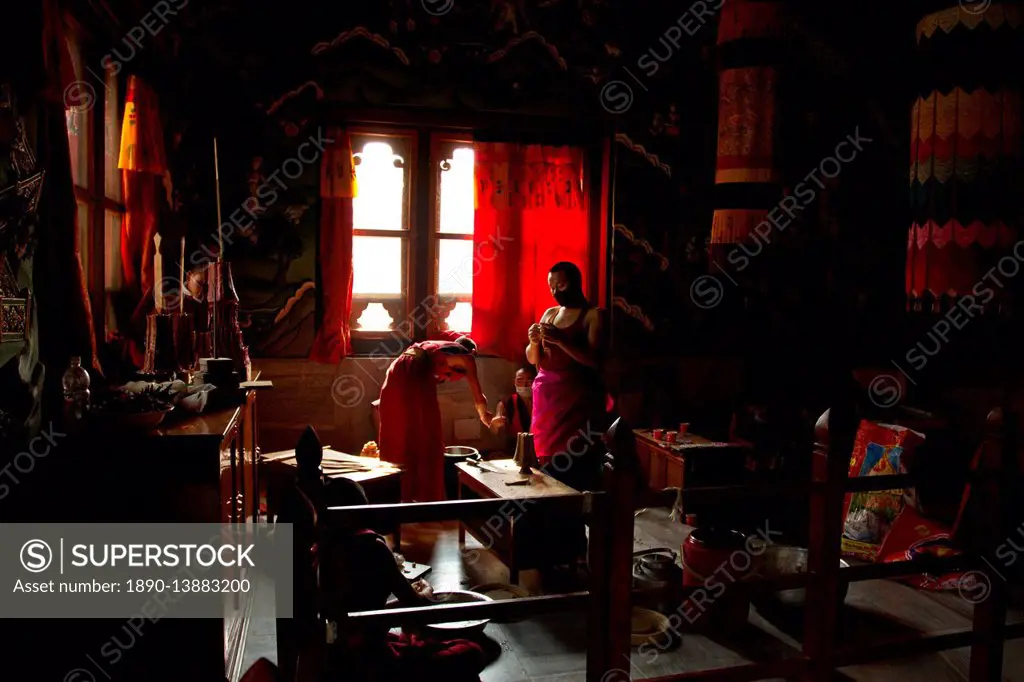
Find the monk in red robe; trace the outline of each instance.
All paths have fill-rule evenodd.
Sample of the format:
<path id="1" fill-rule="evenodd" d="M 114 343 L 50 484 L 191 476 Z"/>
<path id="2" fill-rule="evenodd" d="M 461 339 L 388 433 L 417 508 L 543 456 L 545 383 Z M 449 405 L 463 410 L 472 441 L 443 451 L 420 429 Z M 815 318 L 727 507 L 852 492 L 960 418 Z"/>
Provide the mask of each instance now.
<path id="1" fill-rule="evenodd" d="M 445 640 L 409 632 L 393 633 L 386 628 L 354 627 L 347 630 L 344 650 L 337 651 L 329 667 L 341 674 L 325 679 L 395 682 L 419 677 L 454 682 L 477 682 L 483 669 L 500 654 L 500 647 L 482 635 L 473 640 L 461 639 Z M 438 603 L 429 584 L 424 579 L 412 583 L 404 576 L 384 538 L 369 530 L 336 525 L 328 531 L 330 535 L 329 549 L 323 552 L 320 565 L 322 593 L 329 619 L 339 621 L 342 610 L 350 612 L 386 609 L 389 596 L 393 594 L 402 607 L 422 606 Z M 338 506 L 365 506 L 368 502 L 364 490 L 356 483 L 341 478 L 336 495 Z"/>
<path id="2" fill-rule="evenodd" d="M 437 384 L 466 379 L 473 396 L 476 410 L 482 423 L 489 428 L 493 415 L 487 410 L 487 399 L 481 390 L 476 367 L 476 344 L 466 336 L 456 341 L 432 340 L 414 344 L 395 360 L 389 368 L 381 391 L 379 407 L 380 431 L 378 438 L 381 459 L 402 466 L 402 502 L 425 502 L 445 500 L 444 471 L 444 449 L 440 408 L 436 392 Z"/>
<path id="3" fill-rule="evenodd" d="M 533 382 L 537 374 L 537 369 L 532 365 L 527 363 L 517 370 L 514 380 L 515 392 L 506 399 L 498 404 L 494 418 L 491 423 L 491 431 L 496 435 L 500 435 L 506 440 L 506 450 L 514 452 L 517 433 L 530 432 L 531 428 L 533 396 Z"/>
<path id="4" fill-rule="evenodd" d="M 545 472 L 577 490 L 594 490 L 599 486 L 600 458 L 603 447 L 601 437 L 607 426 L 607 395 L 598 372 L 602 348 L 602 311 L 590 305 L 582 289 L 582 274 L 577 266 L 568 262 L 559 262 L 552 267 L 548 276 L 549 289 L 557 305 L 548 309 L 528 331 L 527 359 L 539 369 L 533 384 L 532 430 L 536 454 Z"/>

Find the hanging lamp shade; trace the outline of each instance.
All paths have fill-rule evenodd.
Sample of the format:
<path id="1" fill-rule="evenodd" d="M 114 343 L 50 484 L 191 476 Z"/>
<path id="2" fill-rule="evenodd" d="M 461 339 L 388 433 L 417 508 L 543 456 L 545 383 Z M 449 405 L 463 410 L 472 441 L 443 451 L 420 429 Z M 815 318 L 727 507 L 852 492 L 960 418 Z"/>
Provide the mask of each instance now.
<path id="1" fill-rule="evenodd" d="M 913 218 L 908 234 L 906 269 L 906 292 L 910 309 L 941 312 L 966 295 L 988 309 L 1005 309 L 1010 297 L 1004 281 L 1014 277 L 1018 269 L 1024 269 L 1024 248 L 1017 246 L 1022 212 L 1021 84 L 1020 64 L 1024 53 L 1020 8 L 1014 5 L 977 3 L 977 8 L 955 6 L 924 16 L 916 30 L 922 76 L 911 112 L 911 153 L 909 179 Z"/>
<path id="2" fill-rule="evenodd" d="M 167 171 L 167 166 L 162 127 L 160 120 L 157 96 L 150 86 L 135 76 L 129 76 L 128 86 L 122 130 L 118 168 L 122 170 L 153 173 L 160 175 Z"/>

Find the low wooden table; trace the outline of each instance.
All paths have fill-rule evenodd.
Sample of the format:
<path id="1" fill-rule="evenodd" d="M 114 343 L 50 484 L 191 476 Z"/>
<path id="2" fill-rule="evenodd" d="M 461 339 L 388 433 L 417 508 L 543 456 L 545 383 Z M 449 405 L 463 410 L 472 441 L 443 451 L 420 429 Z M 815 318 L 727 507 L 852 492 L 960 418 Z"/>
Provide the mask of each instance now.
<path id="1" fill-rule="evenodd" d="M 463 462 L 457 464 L 459 485 L 459 499 L 506 499 L 508 510 L 481 523 L 471 521 L 459 524 L 459 547 L 464 548 L 467 529 L 488 550 L 494 551 L 509 569 L 509 583 L 518 584 L 520 570 L 572 562 L 578 558 L 578 552 L 567 542 L 558 542 L 568 531 L 583 532 L 583 519 L 549 519 L 530 513 L 529 498 L 582 494 L 534 468 L 528 485 L 509 486 L 505 483 L 528 478 L 519 473 L 519 466 L 510 459 L 485 461 L 479 467 Z"/>

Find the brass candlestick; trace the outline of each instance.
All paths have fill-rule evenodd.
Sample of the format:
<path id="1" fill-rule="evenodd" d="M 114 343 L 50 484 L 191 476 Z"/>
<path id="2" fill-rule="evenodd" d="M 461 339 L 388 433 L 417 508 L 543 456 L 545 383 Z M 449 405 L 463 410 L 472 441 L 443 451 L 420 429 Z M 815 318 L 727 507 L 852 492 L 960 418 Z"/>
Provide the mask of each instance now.
<path id="1" fill-rule="evenodd" d="M 517 444 L 514 458 L 514 462 L 520 466 L 520 474 L 529 475 L 533 473 L 533 469 L 537 464 L 537 458 L 534 443 L 534 438 L 532 433 L 521 432 L 517 434 Z"/>

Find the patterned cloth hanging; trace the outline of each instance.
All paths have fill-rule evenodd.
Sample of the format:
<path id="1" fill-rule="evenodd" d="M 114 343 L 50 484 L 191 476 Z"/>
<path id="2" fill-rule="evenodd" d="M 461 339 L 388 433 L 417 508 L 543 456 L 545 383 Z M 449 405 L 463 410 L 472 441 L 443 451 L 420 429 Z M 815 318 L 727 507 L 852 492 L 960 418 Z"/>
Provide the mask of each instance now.
<path id="1" fill-rule="evenodd" d="M 746 0 L 728 0 L 722 8 L 717 40 L 720 52 L 718 141 L 715 183 L 719 186 L 730 185 L 728 199 L 719 204 L 714 212 L 711 236 L 711 259 L 721 261 L 729 246 L 745 242 L 782 195 L 777 164 L 777 113 L 778 51 L 773 47 L 788 34 L 782 3 Z"/>
<path id="2" fill-rule="evenodd" d="M 911 107 L 911 154 L 909 176 L 913 220 L 908 233 L 906 288 L 909 308 L 939 312 L 963 296 L 972 294 L 978 305 L 998 309 L 1008 302 L 1007 292 L 1002 285 L 986 286 L 985 280 L 1017 243 L 1022 203 L 1013 182 L 1021 177 L 1021 75 L 1017 72 L 1024 47 L 1018 7 L 998 4 L 973 11 L 958 7 L 931 14 L 919 21 L 917 35 L 923 70 L 920 93 Z"/>

